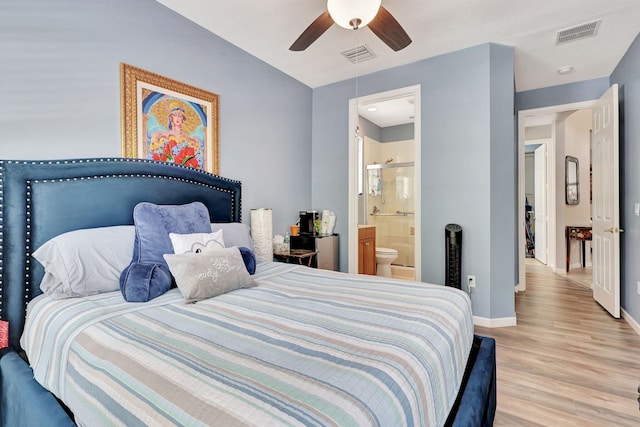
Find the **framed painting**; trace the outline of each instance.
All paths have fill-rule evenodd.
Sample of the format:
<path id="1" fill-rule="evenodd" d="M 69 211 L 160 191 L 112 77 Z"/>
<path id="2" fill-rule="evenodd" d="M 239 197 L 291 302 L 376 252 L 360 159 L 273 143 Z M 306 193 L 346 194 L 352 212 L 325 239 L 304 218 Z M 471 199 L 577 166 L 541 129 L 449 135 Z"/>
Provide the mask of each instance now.
<path id="1" fill-rule="evenodd" d="M 219 175 L 218 111 L 219 107 L 219 95 L 125 64 L 121 62 L 121 99 L 122 145 L 123 157 L 149 159 L 170 162 L 208 171 Z"/>

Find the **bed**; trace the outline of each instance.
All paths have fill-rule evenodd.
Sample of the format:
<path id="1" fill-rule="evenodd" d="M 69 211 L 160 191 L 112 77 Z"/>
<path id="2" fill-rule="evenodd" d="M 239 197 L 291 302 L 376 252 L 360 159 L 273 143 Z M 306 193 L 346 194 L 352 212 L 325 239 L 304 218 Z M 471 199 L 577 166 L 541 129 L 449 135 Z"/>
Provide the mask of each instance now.
<path id="1" fill-rule="evenodd" d="M 46 271 L 31 255 L 54 237 L 75 231 L 134 225 L 132 211 L 142 202 L 179 207 L 195 202 L 205 205 L 212 223 L 237 223 L 241 221 L 241 183 L 185 167 L 145 160 L 112 158 L 41 161 L 0 161 L 0 229 L 2 245 L 0 256 L 0 314 L 9 324 L 9 347 L 0 351 L 0 410 L 3 425 L 207 425 L 435 425 L 491 426 L 496 408 L 495 343 L 492 339 L 474 335 L 469 299 L 461 291 L 441 286 L 333 272 L 279 263 L 258 264 L 252 277 L 254 285 L 188 304 L 179 285 L 144 303 L 125 302 L 120 292 L 107 292 L 75 298 L 53 299 L 41 294 L 40 285 Z"/>

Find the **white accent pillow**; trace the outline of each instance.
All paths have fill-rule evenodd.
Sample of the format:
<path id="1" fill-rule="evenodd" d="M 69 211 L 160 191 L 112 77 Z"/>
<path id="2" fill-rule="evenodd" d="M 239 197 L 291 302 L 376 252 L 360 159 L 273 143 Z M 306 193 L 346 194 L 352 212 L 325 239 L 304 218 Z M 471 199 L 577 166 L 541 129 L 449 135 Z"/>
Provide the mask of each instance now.
<path id="1" fill-rule="evenodd" d="M 234 290 L 256 286 L 254 280 L 248 273 L 239 250 L 236 246 L 217 250 L 199 253 L 171 254 L 163 255 L 182 295 L 185 303 L 194 302 L 214 297 Z"/>
<path id="2" fill-rule="evenodd" d="M 44 266 L 45 272 L 40 287 L 43 293 L 55 299 L 86 296 L 119 290 L 119 280 L 121 272 L 129 265 L 133 251 L 135 232 L 134 226 L 113 226 L 71 231 L 52 238 L 41 246 L 31 255 Z"/>
<path id="3" fill-rule="evenodd" d="M 199 253 L 224 248 L 225 244 L 223 237 L 223 231 L 220 230 L 212 233 L 199 233 L 185 234 L 169 233 L 169 235 L 172 245 L 175 254 L 194 253 Z"/>

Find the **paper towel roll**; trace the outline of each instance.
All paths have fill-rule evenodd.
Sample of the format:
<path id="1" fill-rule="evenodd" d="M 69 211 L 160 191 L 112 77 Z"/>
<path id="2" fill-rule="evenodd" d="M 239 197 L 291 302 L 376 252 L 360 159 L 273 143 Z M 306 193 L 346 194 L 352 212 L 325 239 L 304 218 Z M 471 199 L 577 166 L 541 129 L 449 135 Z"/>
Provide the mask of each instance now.
<path id="1" fill-rule="evenodd" d="M 273 262 L 272 225 L 272 208 L 259 208 L 257 209 L 251 209 L 251 233 L 254 249 L 254 253 L 258 262 Z"/>
<path id="2" fill-rule="evenodd" d="M 321 235 L 325 235 L 329 233 L 329 221 L 330 211 L 326 209 L 322 211 L 321 228 Z"/>

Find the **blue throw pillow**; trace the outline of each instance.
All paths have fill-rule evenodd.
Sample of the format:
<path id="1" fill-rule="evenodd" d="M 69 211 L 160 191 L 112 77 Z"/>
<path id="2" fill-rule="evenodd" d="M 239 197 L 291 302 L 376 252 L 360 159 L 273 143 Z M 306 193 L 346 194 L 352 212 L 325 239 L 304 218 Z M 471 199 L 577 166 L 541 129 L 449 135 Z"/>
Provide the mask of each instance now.
<path id="1" fill-rule="evenodd" d="M 174 253 L 169 233 L 186 234 L 211 232 L 210 219 L 208 210 L 202 202 L 195 202 L 183 205 L 158 205 L 147 202 L 143 202 L 136 205 L 133 212 L 133 216 L 135 227 L 135 236 L 132 262 L 122 273 L 120 279 L 120 289 L 126 301 L 133 302 L 144 302 L 161 295 L 171 288 L 173 281 L 167 264 L 162 255 Z"/>
<path id="2" fill-rule="evenodd" d="M 239 247 L 239 250 L 247 270 L 250 275 L 254 275 L 256 268 L 256 264 L 257 264 L 255 255 L 252 250 L 246 247 Z"/>

